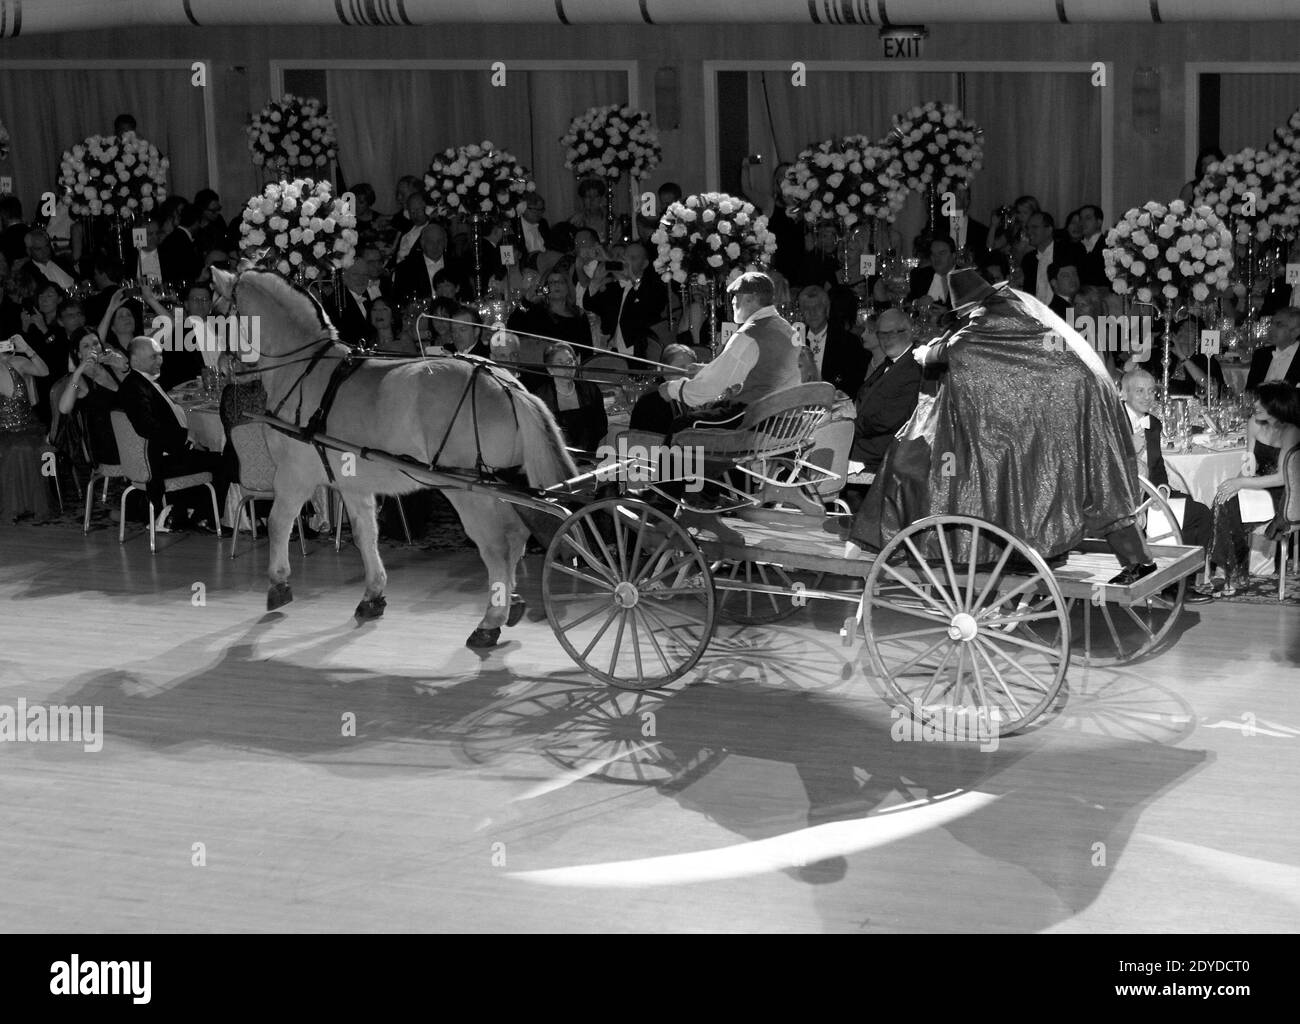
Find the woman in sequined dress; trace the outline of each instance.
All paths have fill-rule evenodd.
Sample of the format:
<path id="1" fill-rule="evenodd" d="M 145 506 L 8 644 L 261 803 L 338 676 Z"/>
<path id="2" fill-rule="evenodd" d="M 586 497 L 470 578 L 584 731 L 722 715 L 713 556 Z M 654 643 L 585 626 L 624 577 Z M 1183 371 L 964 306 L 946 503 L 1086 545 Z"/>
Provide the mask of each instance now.
<path id="1" fill-rule="evenodd" d="M 46 428 L 33 411 L 34 378 L 48 376 L 48 366 L 21 335 L 14 335 L 10 340 L 13 352 L 0 352 L 0 526 L 7 525 L 19 517 L 30 514 L 41 520 L 50 514 L 48 479 L 42 475 L 41 452 L 47 448 Z"/>
<path id="2" fill-rule="evenodd" d="M 1239 588 L 1249 583 L 1249 565 L 1251 524 L 1244 523 L 1239 495 L 1242 490 L 1266 490 L 1272 500 L 1273 516 L 1277 513 L 1285 485 L 1282 469 L 1284 456 L 1300 443 L 1300 395 L 1294 387 L 1282 381 L 1267 381 L 1259 385 L 1254 411 L 1248 426 L 1248 453 L 1244 460 L 1243 473 L 1222 483 L 1216 495 L 1214 510 L 1214 535 L 1211 548 L 1211 562 L 1225 571 L 1226 581 L 1221 595 L 1230 596 Z M 1261 521 L 1252 517 L 1252 523 Z"/>

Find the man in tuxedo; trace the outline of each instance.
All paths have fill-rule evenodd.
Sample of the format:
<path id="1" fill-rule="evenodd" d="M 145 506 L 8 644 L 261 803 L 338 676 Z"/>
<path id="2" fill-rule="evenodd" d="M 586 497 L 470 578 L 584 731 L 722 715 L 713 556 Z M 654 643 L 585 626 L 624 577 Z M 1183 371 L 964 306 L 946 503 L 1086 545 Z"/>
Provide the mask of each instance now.
<path id="1" fill-rule="evenodd" d="M 830 322 L 831 300 L 825 290 L 818 285 L 801 290 L 799 297 L 800 315 L 806 327 L 806 346 L 811 365 L 817 371 L 813 379 L 832 383 L 838 391 L 851 396 L 857 395 L 867 374 L 867 356 L 859 339 L 840 324 Z"/>
<path id="2" fill-rule="evenodd" d="M 856 396 L 857 413 L 851 459 L 863 463 L 865 472 L 876 473 L 896 433 L 912 416 L 917 406 L 923 375 L 922 368 L 912 356 L 912 327 L 905 313 L 897 309 L 890 309 L 879 315 L 876 332 L 884 356 L 871 369 Z"/>
<path id="3" fill-rule="evenodd" d="M 392 260 L 392 268 L 395 275 L 397 267 L 419 246 L 421 232 L 431 221 L 426 197 L 422 191 L 417 190 L 410 193 L 406 201 L 404 221 L 405 225 L 399 236 Z"/>
<path id="4" fill-rule="evenodd" d="M 11 193 L 0 196 L 0 251 L 12 266 L 16 264 L 26 256 L 26 248 L 25 237 L 30 229 L 28 224 L 24 221 L 21 201 Z"/>
<path id="5" fill-rule="evenodd" d="M 1286 307 L 1274 314 L 1269 327 L 1268 343 L 1255 350 L 1246 384 L 1246 390 L 1252 390 L 1265 380 L 1284 380 L 1294 386 L 1300 386 L 1300 358 L 1295 358 L 1300 349 L 1300 310 L 1295 307 Z"/>
<path id="6" fill-rule="evenodd" d="M 369 319 L 370 306 L 373 299 L 370 293 L 370 278 L 371 270 L 369 262 L 365 257 L 367 250 L 363 250 L 362 255 L 342 272 L 343 290 L 340 310 L 334 312 L 332 318 L 341 338 L 354 344 L 368 338 L 372 334 Z"/>
<path id="7" fill-rule="evenodd" d="M 147 457 L 152 471 L 146 494 L 156 510 L 165 510 L 165 478 L 204 472 L 212 472 L 219 508 L 223 506 L 229 482 L 220 453 L 195 450 L 189 440 L 185 412 L 170 399 L 158 382 L 163 363 L 163 348 L 156 339 L 137 336 L 130 345 L 131 371 L 118 389 L 118 402 L 134 429 L 147 443 Z M 193 509 L 206 510 L 207 489 L 190 489 L 172 494 L 172 499 Z"/>
<path id="8" fill-rule="evenodd" d="M 462 269 L 447 252 L 448 236 L 445 227 L 435 222 L 427 222 L 420 232 L 418 244 L 398 266 L 394 276 L 394 292 L 404 302 L 413 299 L 424 300 L 434 296 L 434 277 L 444 270 L 457 279 L 462 294 L 468 290 L 468 284 Z"/>
<path id="9" fill-rule="evenodd" d="M 20 272 L 26 277 L 33 288 L 38 290 L 48 283 L 56 284 L 66 295 L 75 284 L 70 263 L 63 263 L 55 258 L 49 236 L 43 228 L 34 228 L 26 233 L 24 239 L 27 258 L 21 265 Z"/>
<path id="10" fill-rule="evenodd" d="M 201 377 L 202 370 L 209 365 L 216 367 L 218 341 L 215 330 L 209 318 L 213 311 L 213 294 L 211 286 L 202 282 L 192 282 L 182 293 L 184 321 L 196 316 L 204 325 L 196 331 L 185 330 L 180 337 L 173 336 L 167 353 L 165 366 L 159 371 L 159 386 L 165 393 L 180 385 Z M 212 351 L 210 364 L 203 351 L 190 348 L 196 340 L 206 349 Z"/>
<path id="11" fill-rule="evenodd" d="M 594 277 L 582 300 L 584 308 L 600 316 L 602 333 L 609 337 L 609 349 L 614 352 L 646 358 L 647 345 L 655 336 L 654 327 L 665 318 L 668 296 L 666 287 L 652 267 L 646 246 L 639 241 L 626 245 L 623 271 Z"/>
<path id="12" fill-rule="evenodd" d="M 407 212 L 410 195 L 422 192 L 422 180 L 413 175 L 405 175 L 399 178 L 395 186 L 394 196 L 395 200 L 395 212 L 387 219 L 389 230 L 395 232 L 398 238 L 405 234 L 414 225 Z"/>
<path id="13" fill-rule="evenodd" d="M 1146 478 L 1158 487 L 1171 487 L 1161 441 L 1162 421 L 1152 414 L 1156 393 L 1156 379 L 1145 370 L 1137 369 L 1125 374 L 1120 385 L 1124 406 L 1132 430 L 1133 447 L 1137 457 L 1139 475 Z M 1181 530 L 1183 544 L 1209 548 L 1213 532 L 1213 515 L 1208 507 L 1185 494 L 1171 489 L 1170 498 L 1185 501 Z M 1186 597 L 1190 601 L 1199 602 L 1212 599 L 1189 590 Z"/>
<path id="14" fill-rule="evenodd" d="M 1081 207 L 1079 212 L 1082 235 L 1079 245 L 1078 266 L 1081 287 L 1094 286 L 1110 288 L 1110 281 L 1105 272 L 1104 253 L 1106 249 L 1104 223 L 1104 215 L 1101 207 L 1090 204 Z"/>
<path id="15" fill-rule="evenodd" d="M 971 201 L 969 186 L 959 186 L 954 189 L 956 212 L 948 218 L 948 232 L 957 253 L 966 252 L 969 256 L 969 265 L 979 267 L 988 251 L 986 247 L 989 233 L 989 226 L 970 217 L 968 213 Z"/>
<path id="16" fill-rule="evenodd" d="M 1080 274 L 1078 268 L 1070 260 L 1069 252 L 1065 252 L 1048 269 L 1049 282 L 1053 292 L 1049 307 L 1052 311 L 1063 318 L 1067 318 L 1067 313 L 1072 307 L 1080 288 Z"/>
<path id="17" fill-rule="evenodd" d="M 204 260 L 198 249 L 195 238 L 199 216 L 193 205 L 181 197 L 171 197 L 163 204 L 162 217 L 164 236 L 158 247 L 159 260 L 164 280 L 180 290 L 200 276 L 204 269 Z"/>
<path id="18" fill-rule="evenodd" d="M 915 269 L 909 276 L 909 303 L 926 296 L 937 302 L 942 302 L 951 307 L 947 275 L 955 266 L 955 247 L 952 239 L 944 235 L 937 235 L 930 241 L 929 252 L 931 266 Z"/>
<path id="19" fill-rule="evenodd" d="M 553 248 L 551 241 L 551 228 L 545 217 L 546 203 L 544 198 L 534 192 L 527 197 L 525 210 L 521 218 L 522 230 L 521 242 L 525 253 L 543 252 Z"/>
<path id="20" fill-rule="evenodd" d="M 1045 211 L 1032 213 L 1028 220 L 1027 231 L 1029 240 L 1034 247 L 1023 259 L 1021 265 L 1024 276 L 1024 290 L 1046 304 L 1050 304 L 1053 296 L 1049 275 L 1049 267 L 1055 262 L 1069 260 L 1074 264 L 1073 243 L 1056 237 L 1054 217 Z"/>
<path id="21" fill-rule="evenodd" d="M 85 317 L 89 323 L 97 325 L 102 318 L 114 294 L 121 285 L 123 276 L 120 262 L 115 258 L 101 251 L 95 254 L 91 263 L 91 281 L 95 292 L 83 302 Z"/>

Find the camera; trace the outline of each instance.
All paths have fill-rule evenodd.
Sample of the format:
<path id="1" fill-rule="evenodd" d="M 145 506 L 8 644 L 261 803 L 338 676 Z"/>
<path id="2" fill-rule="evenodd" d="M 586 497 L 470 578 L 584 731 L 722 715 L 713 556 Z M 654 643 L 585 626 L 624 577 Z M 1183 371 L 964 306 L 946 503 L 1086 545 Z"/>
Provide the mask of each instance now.
<path id="1" fill-rule="evenodd" d="M 15 345 L 12 339 L 0 340 L 0 354 L 13 354 L 16 350 Z"/>

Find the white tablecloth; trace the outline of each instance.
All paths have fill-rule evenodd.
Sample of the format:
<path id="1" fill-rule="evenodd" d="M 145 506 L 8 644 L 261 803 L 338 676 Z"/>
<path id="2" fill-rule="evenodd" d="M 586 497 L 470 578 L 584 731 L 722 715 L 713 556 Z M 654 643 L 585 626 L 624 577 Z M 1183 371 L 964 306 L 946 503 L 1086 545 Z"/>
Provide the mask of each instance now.
<path id="1" fill-rule="evenodd" d="M 1194 447 L 1187 453 L 1164 451 L 1164 457 L 1173 489 L 1184 491 L 1207 506 L 1212 504 L 1218 487 L 1223 481 L 1242 474 L 1242 458 L 1246 453 L 1245 446 L 1218 452 L 1199 447 Z"/>

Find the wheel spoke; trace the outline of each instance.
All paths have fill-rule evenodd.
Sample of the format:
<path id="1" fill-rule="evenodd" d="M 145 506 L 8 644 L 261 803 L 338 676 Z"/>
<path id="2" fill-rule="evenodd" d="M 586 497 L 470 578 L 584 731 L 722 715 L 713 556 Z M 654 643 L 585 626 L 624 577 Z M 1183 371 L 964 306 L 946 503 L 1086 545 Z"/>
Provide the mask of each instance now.
<path id="1" fill-rule="evenodd" d="M 918 703 L 922 709 L 929 705 L 930 696 L 941 674 L 954 654 L 956 645 L 950 645 L 934 671 L 927 686 Z M 948 687 L 946 685 L 943 692 L 947 692 Z"/>
<path id="2" fill-rule="evenodd" d="M 1125 606 L 1124 609 L 1129 616 L 1146 634 L 1149 640 L 1153 641 L 1156 639 L 1155 634 L 1151 627 L 1146 623 L 1136 614 L 1131 606 Z"/>
<path id="3" fill-rule="evenodd" d="M 976 618 L 982 621 L 985 616 L 1021 594 L 1035 589 L 1042 578 L 1036 571 L 1033 576 L 1026 579 L 1016 587 L 1004 595 L 995 603 L 990 605 L 981 612 L 976 613 Z"/>
<path id="4" fill-rule="evenodd" d="M 1051 658 L 1060 659 L 1062 653 L 1054 648 L 1028 641 L 1009 634 L 1000 633 L 996 636 L 999 642 L 1004 641 L 1013 645 L 1038 652 Z"/>
<path id="5" fill-rule="evenodd" d="M 674 538 L 671 532 L 661 541 L 659 546 L 643 565 L 639 571 L 638 576 L 630 581 L 638 587 L 642 586 L 642 578 L 647 571 L 652 571 L 654 567 L 658 564 L 658 560 L 672 542 Z"/>
<path id="6" fill-rule="evenodd" d="M 666 675 L 671 675 L 672 668 L 664 654 L 653 629 L 650 626 L 647 615 L 644 625 L 647 638 L 649 639 L 653 648 L 663 667 Z M 633 610 L 635 615 L 645 615 L 645 610 L 638 605 Z"/>
<path id="7" fill-rule="evenodd" d="M 946 617 L 950 617 L 952 612 L 941 605 L 918 587 L 913 581 L 909 580 L 901 574 L 892 566 L 886 563 L 881 565 L 882 570 L 891 576 L 927 604 L 934 608 L 937 613 Z"/>
<path id="8" fill-rule="evenodd" d="M 1123 658 L 1125 653 L 1124 648 L 1109 611 L 1109 605 L 1103 601 L 1100 607 L 1105 622 L 1112 639 L 1117 656 Z"/>
<path id="9" fill-rule="evenodd" d="M 568 623 L 558 624 L 556 628 L 562 631 L 568 631 L 578 626 L 596 616 L 609 607 L 608 602 L 603 602 L 591 611 Z"/>
<path id="10" fill-rule="evenodd" d="M 954 614 L 959 610 L 955 602 L 956 595 L 950 598 L 942 585 L 916 547 L 909 536 L 903 535 L 905 545 L 930 582 L 949 611 Z"/>
<path id="11" fill-rule="evenodd" d="M 647 521 L 644 507 L 638 507 L 635 512 L 638 518 L 635 544 L 630 557 L 628 579 L 639 575 L 640 568 L 638 560 L 642 547 L 642 542 L 646 533 Z"/>
<path id="12" fill-rule="evenodd" d="M 581 654 L 580 659 L 585 662 L 593 649 L 603 636 L 621 609 L 616 606 L 611 608 L 610 612 L 605 622 L 595 636 Z"/>
<path id="13" fill-rule="evenodd" d="M 990 639 L 976 638 L 976 642 L 984 644 L 987 651 L 996 654 L 1018 671 L 1030 682 L 1028 687 L 1045 694 L 1050 691 L 1039 682 L 1037 676 L 1027 670 L 1015 659 L 1009 655 Z M 1025 686 L 1024 682 L 1016 685 Z"/>
<path id="14" fill-rule="evenodd" d="M 612 554 L 605 540 L 601 535 L 593 516 L 583 518 L 582 523 L 588 533 L 595 541 L 605 558 L 605 563 L 617 579 L 624 578 L 618 576 L 618 563 Z"/>
<path id="15" fill-rule="evenodd" d="M 1007 617 L 980 619 L 980 626 L 993 626 L 1015 624 L 1022 624 L 1027 622 L 1051 619 L 1056 619 L 1060 616 L 1058 612 L 1027 612 L 1017 613 Z"/>
<path id="16" fill-rule="evenodd" d="M 946 642 L 950 642 L 946 635 L 920 655 L 908 662 L 900 668 L 893 671 L 890 676 L 898 676 L 903 675 L 915 665 L 921 662 Z M 888 642 L 888 637 L 884 641 L 878 640 L 877 643 Z"/>
<path id="17" fill-rule="evenodd" d="M 606 565 L 601 562 L 594 553 L 588 550 L 584 544 L 580 543 L 578 539 L 574 537 L 574 530 L 564 533 L 564 541 L 594 569 L 608 580 L 611 586 L 617 583 L 617 579 Z"/>
<path id="18" fill-rule="evenodd" d="M 967 611 L 965 601 L 970 595 L 963 595 L 957 579 L 946 538 L 944 529 L 940 526 L 936 530 L 938 540 L 948 580 L 951 587 L 955 608 L 959 611 Z"/>
<path id="19" fill-rule="evenodd" d="M 1002 692 L 1014 707 L 1017 718 L 1023 718 L 1025 713 L 1015 696 L 1008 686 L 997 667 L 987 653 L 983 644 L 977 640 L 976 645 L 976 651 L 980 657 L 984 659 L 985 663 L 994 676 Z"/>
<path id="20" fill-rule="evenodd" d="M 963 610 L 970 612 L 975 593 L 977 555 L 979 544 L 979 525 L 973 525 L 969 557 L 965 605 Z"/>
<path id="21" fill-rule="evenodd" d="M 924 610 L 895 604 L 891 602 L 876 599 L 872 601 L 873 607 L 934 622 L 948 624 L 952 621 L 950 616 L 931 613 Z"/>
<path id="22" fill-rule="evenodd" d="M 614 588 L 610 582 L 593 577 L 566 565 L 557 562 L 552 564 L 553 571 L 560 572 L 582 580 L 608 593 L 612 593 Z M 567 597 L 591 596 L 589 595 L 563 595 Z"/>
<path id="23" fill-rule="evenodd" d="M 623 608 L 618 610 L 620 611 L 620 619 L 612 650 L 608 672 L 610 676 L 615 675 L 615 669 L 621 649 L 622 640 L 627 622 L 627 609 Z"/>
<path id="24" fill-rule="evenodd" d="M 626 580 L 629 576 L 629 565 L 627 559 L 628 554 L 624 537 L 624 528 L 618 508 L 615 508 L 612 514 L 614 525 L 614 543 L 617 551 L 619 566 L 622 578 Z"/>
<path id="25" fill-rule="evenodd" d="M 887 638 L 891 642 L 914 638 L 920 636 L 930 635 L 941 633 L 947 636 L 947 628 L 937 626 L 926 629 L 921 629 L 909 631 L 904 633 L 892 634 Z"/>
<path id="26" fill-rule="evenodd" d="M 979 595 L 971 605 L 969 611 L 973 614 L 977 608 L 982 606 L 990 591 L 1000 577 L 1013 551 L 1010 545 L 1005 545 L 999 559 Z M 972 559 L 976 556 L 972 553 Z"/>
<path id="27" fill-rule="evenodd" d="M 645 675 L 640 650 L 640 642 L 637 624 L 638 620 L 636 615 L 625 612 L 626 617 L 630 620 L 631 630 L 631 640 L 633 648 L 638 681 L 644 683 Z"/>
<path id="28" fill-rule="evenodd" d="M 694 555 L 688 552 L 684 556 L 682 560 L 674 564 L 670 564 L 648 579 L 639 581 L 635 584 L 638 590 L 643 590 L 650 587 L 671 573 L 694 563 Z"/>

